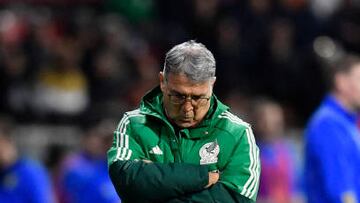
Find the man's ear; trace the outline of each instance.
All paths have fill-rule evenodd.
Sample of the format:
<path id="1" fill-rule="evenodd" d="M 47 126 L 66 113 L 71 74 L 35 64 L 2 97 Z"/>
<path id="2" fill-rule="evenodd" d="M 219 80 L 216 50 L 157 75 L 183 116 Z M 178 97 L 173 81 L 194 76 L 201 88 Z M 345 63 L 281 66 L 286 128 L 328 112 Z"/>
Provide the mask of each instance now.
<path id="1" fill-rule="evenodd" d="M 161 91 L 164 92 L 165 90 L 165 79 L 164 74 L 165 73 L 161 72 L 159 74 L 159 80 Z"/>
<path id="2" fill-rule="evenodd" d="M 210 84 L 211 92 L 213 90 L 215 82 L 216 82 L 216 77 L 212 77 L 214 78 L 211 78 L 209 82 L 210 82 Z"/>
<path id="3" fill-rule="evenodd" d="M 212 87 L 213 87 L 216 81 L 216 77 L 214 76 L 211 82 Z"/>

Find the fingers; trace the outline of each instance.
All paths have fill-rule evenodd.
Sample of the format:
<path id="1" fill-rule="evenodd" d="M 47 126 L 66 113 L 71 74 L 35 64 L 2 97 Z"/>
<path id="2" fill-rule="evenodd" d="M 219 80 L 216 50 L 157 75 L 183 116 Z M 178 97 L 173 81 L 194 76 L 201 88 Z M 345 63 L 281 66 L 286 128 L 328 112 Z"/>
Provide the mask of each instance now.
<path id="1" fill-rule="evenodd" d="M 207 185 L 204 187 L 207 188 L 213 185 L 219 180 L 220 174 L 217 172 L 210 172 L 208 173 L 209 177 L 209 181 Z"/>

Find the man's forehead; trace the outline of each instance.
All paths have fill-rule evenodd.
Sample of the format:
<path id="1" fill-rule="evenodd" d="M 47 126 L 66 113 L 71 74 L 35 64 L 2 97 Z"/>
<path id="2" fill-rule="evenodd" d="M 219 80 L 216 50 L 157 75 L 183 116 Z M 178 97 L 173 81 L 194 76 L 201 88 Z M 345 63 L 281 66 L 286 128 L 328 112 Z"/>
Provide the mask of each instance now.
<path id="1" fill-rule="evenodd" d="M 209 91 L 209 87 L 189 86 L 178 86 L 174 87 L 169 87 L 168 90 L 172 93 L 176 94 L 189 95 L 206 95 Z"/>
<path id="2" fill-rule="evenodd" d="M 168 90 L 171 91 L 178 93 L 185 94 L 206 94 L 209 90 L 211 88 L 211 84 L 210 81 L 200 82 L 195 83 L 184 76 L 176 76 L 174 77 L 169 77 L 167 81 Z"/>
<path id="3" fill-rule="evenodd" d="M 168 83 L 177 84 L 193 86 L 205 86 L 211 83 L 211 79 L 203 81 L 194 81 L 192 80 L 184 74 L 182 73 L 174 74 L 176 73 L 170 73 L 166 75 L 166 80 Z"/>

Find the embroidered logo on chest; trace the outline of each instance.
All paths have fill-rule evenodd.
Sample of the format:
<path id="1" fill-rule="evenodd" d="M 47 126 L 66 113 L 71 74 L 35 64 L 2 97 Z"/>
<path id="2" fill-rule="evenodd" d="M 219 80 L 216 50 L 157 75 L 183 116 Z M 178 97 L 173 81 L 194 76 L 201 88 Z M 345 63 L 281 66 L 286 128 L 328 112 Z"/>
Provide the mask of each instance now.
<path id="1" fill-rule="evenodd" d="M 218 155 L 220 151 L 220 149 L 217 140 L 216 140 L 213 142 L 207 143 L 203 145 L 199 151 L 200 158 L 200 165 L 210 164 L 217 163 L 218 159 Z"/>

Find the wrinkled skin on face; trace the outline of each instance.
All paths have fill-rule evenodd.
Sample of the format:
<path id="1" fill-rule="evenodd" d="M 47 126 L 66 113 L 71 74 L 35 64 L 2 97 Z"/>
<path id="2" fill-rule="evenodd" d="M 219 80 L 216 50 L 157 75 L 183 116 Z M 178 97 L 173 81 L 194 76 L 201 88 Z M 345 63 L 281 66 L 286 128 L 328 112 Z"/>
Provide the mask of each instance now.
<path id="1" fill-rule="evenodd" d="M 190 99 L 186 100 L 183 104 L 175 104 L 170 101 L 169 94 L 172 94 L 197 96 L 210 97 L 212 93 L 213 87 L 215 80 L 210 80 L 198 83 L 195 83 L 190 80 L 183 74 L 168 74 L 166 81 L 163 74 L 162 71 L 159 75 L 160 82 L 160 86 L 163 93 L 163 103 L 166 114 L 169 120 L 176 125 L 181 128 L 185 128 L 194 127 L 202 121 L 209 109 L 210 105 L 209 100 L 205 105 L 199 106 L 193 105 Z"/>

